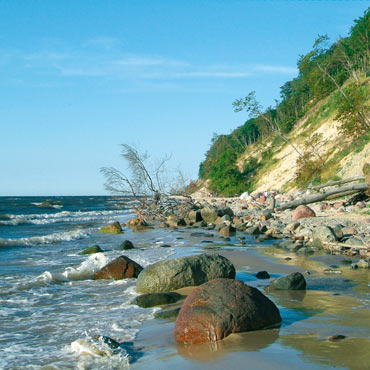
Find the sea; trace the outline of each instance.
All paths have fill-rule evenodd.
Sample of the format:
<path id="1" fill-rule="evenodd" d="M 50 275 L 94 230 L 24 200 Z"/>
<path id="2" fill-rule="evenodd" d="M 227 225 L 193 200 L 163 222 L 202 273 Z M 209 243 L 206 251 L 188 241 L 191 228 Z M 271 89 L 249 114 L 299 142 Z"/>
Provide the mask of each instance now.
<path id="1" fill-rule="evenodd" d="M 101 226 L 116 221 L 124 223 L 134 216 L 132 206 L 134 202 L 131 198 L 107 196 L 73 196 L 67 197 L 0 197 L 0 369 L 15 368 L 124 368 L 128 363 L 128 354 L 123 349 L 118 353 L 111 353 L 111 349 L 102 340 L 99 344 L 92 338 L 106 335 L 120 342 L 133 341 L 143 321 L 151 319 L 155 309 L 143 309 L 129 303 L 136 296 L 134 279 L 107 282 L 92 280 L 93 274 L 113 259 L 123 254 L 119 247 L 128 238 L 127 234 L 113 235 L 99 233 Z M 179 240 L 154 232 L 149 237 L 144 233 L 137 235 L 131 233 L 130 238 L 136 248 L 124 252 L 127 256 L 143 266 L 168 258 L 175 253 L 174 248 L 162 248 L 163 243 L 180 244 Z M 81 251 L 92 245 L 99 245 L 105 252 L 91 255 L 80 255 Z M 108 356 L 98 356 L 107 352 Z"/>

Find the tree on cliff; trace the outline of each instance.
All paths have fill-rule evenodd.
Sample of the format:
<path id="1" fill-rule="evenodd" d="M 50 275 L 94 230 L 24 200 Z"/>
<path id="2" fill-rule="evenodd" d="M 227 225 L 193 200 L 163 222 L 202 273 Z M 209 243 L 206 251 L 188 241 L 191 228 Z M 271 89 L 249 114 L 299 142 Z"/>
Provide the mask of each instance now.
<path id="1" fill-rule="evenodd" d="M 305 161 L 303 154 L 296 147 L 288 138 L 283 132 L 279 124 L 279 113 L 278 103 L 276 110 L 270 107 L 263 113 L 262 107 L 257 100 L 255 95 L 255 91 L 251 91 L 244 99 L 238 99 L 233 102 L 234 111 L 239 112 L 244 110 L 248 113 L 250 118 L 258 118 L 261 123 L 261 132 L 272 133 L 280 137 L 284 141 L 291 146 L 296 153 Z"/>

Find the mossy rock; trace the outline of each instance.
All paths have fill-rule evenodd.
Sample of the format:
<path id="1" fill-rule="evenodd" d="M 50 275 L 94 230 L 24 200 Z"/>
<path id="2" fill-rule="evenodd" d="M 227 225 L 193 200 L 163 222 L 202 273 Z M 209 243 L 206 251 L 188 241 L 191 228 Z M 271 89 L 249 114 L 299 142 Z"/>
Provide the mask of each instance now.
<path id="1" fill-rule="evenodd" d="M 138 292 L 146 293 L 157 292 L 166 292 L 171 291 L 188 286 L 196 286 L 217 278 L 224 278 L 235 279 L 235 269 L 232 263 L 224 257 L 214 254 L 202 254 L 200 255 L 182 257 L 158 262 L 150 265 L 143 270 L 138 277 L 136 288 Z"/>
<path id="2" fill-rule="evenodd" d="M 118 234 L 123 232 L 120 224 L 118 221 L 114 222 L 114 223 L 103 226 L 100 230 L 100 232 L 105 233 L 109 233 Z"/>
<path id="3" fill-rule="evenodd" d="M 85 255 L 89 254 L 100 253 L 104 251 L 97 245 L 93 245 L 93 246 L 88 247 L 81 252 L 80 255 Z"/>

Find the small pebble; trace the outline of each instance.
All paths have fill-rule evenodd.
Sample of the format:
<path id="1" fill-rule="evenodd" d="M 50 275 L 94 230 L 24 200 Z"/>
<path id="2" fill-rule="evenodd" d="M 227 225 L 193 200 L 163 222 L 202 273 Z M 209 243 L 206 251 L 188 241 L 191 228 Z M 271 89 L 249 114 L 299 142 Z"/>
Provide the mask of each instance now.
<path id="1" fill-rule="evenodd" d="M 331 340 L 332 342 L 335 341 L 341 340 L 346 338 L 346 336 L 342 335 L 333 335 L 335 336 L 331 336 L 328 338 L 330 342 Z"/>

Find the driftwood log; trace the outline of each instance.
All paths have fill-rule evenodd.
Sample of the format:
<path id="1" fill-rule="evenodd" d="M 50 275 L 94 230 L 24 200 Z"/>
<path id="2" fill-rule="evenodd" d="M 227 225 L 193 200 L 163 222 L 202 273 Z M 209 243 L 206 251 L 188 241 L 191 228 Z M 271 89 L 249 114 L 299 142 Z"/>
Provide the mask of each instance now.
<path id="1" fill-rule="evenodd" d="M 370 183 L 361 183 L 357 184 L 348 185 L 329 190 L 328 191 L 315 194 L 308 195 L 301 198 L 293 201 L 287 202 L 277 205 L 276 210 L 281 211 L 287 209 L 294 208 L 300 205 L 304 205 L 322 201 L 329 198 L 333 199 L 333 196 L 336 195 L 335 199 L 344 195 L 349 194 L 349 192 L 358 192 L 368 190 L 370 187 Z"/>
<path id="2" fill-rule="evenodd" d="M 326 187 L 340 185 L 356 181 L 364 180 L 366 178 L 363 176 L 355 176 L 357 177 L 353 177 L 341 180 L 335 181 L 331 181 L 321 185 L 313 186 L 312 185 L 308 186 L 308 189 L 313 190 L 319 190 Z"/>

